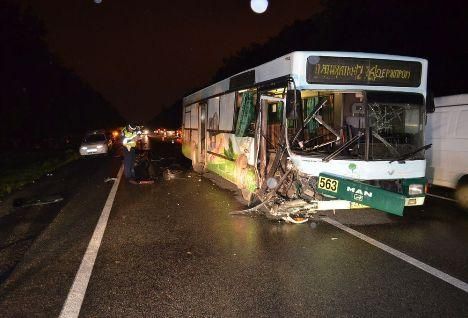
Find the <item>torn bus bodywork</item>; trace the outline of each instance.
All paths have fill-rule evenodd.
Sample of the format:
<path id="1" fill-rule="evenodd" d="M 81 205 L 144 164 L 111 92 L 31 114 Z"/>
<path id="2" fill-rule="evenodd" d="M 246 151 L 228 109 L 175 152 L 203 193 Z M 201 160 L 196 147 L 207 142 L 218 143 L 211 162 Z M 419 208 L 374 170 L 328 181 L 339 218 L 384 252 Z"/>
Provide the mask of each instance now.
<path id="1" fill-rule="evenodd" d="M 306 115 L 304 109 L 304 101 L 300 93 L 287 94 L 296 101 L 289 100 L 285 105 L 295 105 L 299 97 L 301 109 L 293 111 L 286 109 L 285 114 L 297 113 L 284 119 L 288 124 L 288 130 L 283 129 L 284 139 L 280 138 L 275 146 L 273 141 L 268 139 L 268 132 L 262 124 L 258 124 L 260 163 L 266 162 L 271 164 L 260 164 L 259 184 L 263 184 L 256 193 L 265 208 L 269 217 L 288 219 L 293 215 L 303 218 L 320 210 L 370 208 L 401 216 L 405 206 L 423 205 L 424 201 L 426 180 L 424 176 L 425 162 L 421 153 L 431 145 L 421 145 L 422 130 L 411 130 L 417 138 L 409 138 L 408 134 L 392 134 L 393 128 L 401 130 L 402 122 L 407 123 L 408 117 L 422 119 L 422 103 L 416 107 L 400 101 L 400 111 L 390 114 L 374 101 L 372 107 L 365 101 L 359 100 L 359 116 L 350 117 L 349 122 L 357 118 L 362 123 L 361 127 L 349 127 L 345 123 L 341 128 L 326 121 L 321 113 L 327 105 L 327 99 L 316 104 L 317 106 Z M 315 120 L 314 130 L 325 132 L 323 141 L 306 129 Z M 299 117 L 301 125 L 296 129 L 291 129 L 290 118 Z M 263 148 L 268 149 L 272 144 L 275 151 L 267 156 L 261 152 Z M 406 96 L 392 96 L 394 109 L 399 104 L 395 101 Z M 261 109 L 269 106 L 260 99 L 260 113 L 267 113 Z M 365 96 L 366 92 L 360 92 L 354 96 Z M 418 127 L 422 127 L 422 123 L 418 121 Z M 352 134 L 351 128 L 357 128 Z M 258 122 L 262 122 L 262 114 Z"/>

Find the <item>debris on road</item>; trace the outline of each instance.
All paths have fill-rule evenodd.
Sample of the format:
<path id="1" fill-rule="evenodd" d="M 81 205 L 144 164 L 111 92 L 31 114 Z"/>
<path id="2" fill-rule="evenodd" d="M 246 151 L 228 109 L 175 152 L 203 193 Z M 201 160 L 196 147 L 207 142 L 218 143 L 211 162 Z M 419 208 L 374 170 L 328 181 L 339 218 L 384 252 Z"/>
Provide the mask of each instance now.
<path id="1" fill-rule="evenodd" d="M 177 169 L 172 170 L 168 168 L 164 170 L 163 175 L 164 180 L 166 180 L 166 181 L 175 179 L 180 178 L 182 174 L 182 170 L 175 170 Z"/>
<path id="2" fill-rule="evenodd" d="M 273 220 L 282 220 L 289 223 L 300 224 L 308 222 L 312 215 L 316 213 L 315 204 L 306 202 L 306 201 L 297 199 L 288 201 L 282 199 L 274 194 L 274 192 L 270 192 L 268 196 L 261 202 L 255 206 L 244 210 L 230 212 L 231 215 L 251 215 L 256 213 L 263 215 L 268 219 Z"/>
<path id="3" fill-rule="evenodd" d="M 138 153 L 137 154 L 135 159 L 134 168 L 134 172 L 137 180 L 155 180 L 156 178 L 156 173 L 154 165 L 151 163 L 152 161 L 149 151 L 143 151 Z M 150 183 L 146 183 L 144 184 L 148 184 Z"/>
<path id="4" fill-rule="evenodd" d="M 136 182 L 139 184 L 154 184 L 154 180 L 141 180 Z"/>
<path id="5" fill-rule="evenodd" d="M 61 201 L 65 198 L 59 195 L 49 195 L 47 196 L 40 197 L 24 198 L 18 198 L 13 201 L 13 207 L 18 208 L 22 208 L 26 207 L 43 205 L 56 203 Z"/>
<path id="6" fill-rule="evenodd" d="M 260 203 L 253 207 L 244 210 L 231 212 L 230 215 L 246 215 L 254 212 L 262 214 L 267 218 L 273 220 L 282 220 L 288 223 L 300 224 L 308 222 L 312 215 L 316 213 L 316 204 L 307 202 L 307 201 L 298 198 L 294 199 L 286 199 L 279 191 L 283 185 L 288 179 L 289 175 L 294 171 L 289 168 L 278 181 L 264 189 L 257 194 L 257 197 Z"/>
<path id="7" fill-rule="evenodd" d="M 154 184 L 155 181 L 150 179 L 148 180 L 136 180 L 133 179 L 129 180 L 129 183 L 136 185 L 141 185 Z"/>
<path id="8" fill-rule="evenodd" d="M 109 182 L 113 181 L 112 182 L 117 180 L 117 178 L 113 177 L 108 177 L 110 178 L 106 178 L 104 181 L 105 183 Z"/>

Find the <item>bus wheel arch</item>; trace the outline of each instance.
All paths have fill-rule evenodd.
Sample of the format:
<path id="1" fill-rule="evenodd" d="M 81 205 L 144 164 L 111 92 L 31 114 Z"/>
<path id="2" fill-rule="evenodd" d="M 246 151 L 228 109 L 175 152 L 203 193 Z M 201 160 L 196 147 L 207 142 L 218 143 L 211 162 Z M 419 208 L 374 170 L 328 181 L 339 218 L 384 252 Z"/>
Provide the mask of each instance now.
<path id="1" fill-rule="evenodd" d="M 460 207 L 468 211 L 468 175 L 463 175 L 458 181 L 455 191 L 455 198 Z"/>

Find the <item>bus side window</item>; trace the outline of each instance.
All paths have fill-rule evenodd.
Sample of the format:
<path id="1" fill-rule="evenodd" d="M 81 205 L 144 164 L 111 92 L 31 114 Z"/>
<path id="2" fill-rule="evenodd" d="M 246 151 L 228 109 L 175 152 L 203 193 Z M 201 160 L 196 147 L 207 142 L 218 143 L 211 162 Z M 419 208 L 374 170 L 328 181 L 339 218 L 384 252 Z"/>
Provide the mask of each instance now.
<path id="1" fill-rule="evenodd" d="M 237 114 L 237 118 L 235 128 L 235 135 L 238 137 L 253 137 L 255 133 L 255 127 L 256 115 L 255 106 L 256 94 L 252 91 L 246 91 L 238 94 L 236 106 Z"/>
<path id="2" fill-rule="evenodd" d="M 235 105 L 236 93 L 230 93 L 222 96 L 221 95 L 220 102 L 219 127 L 219 130 L 228 131 L 232 132 L 234 130 L 233 125 L 235 113 Z"/>

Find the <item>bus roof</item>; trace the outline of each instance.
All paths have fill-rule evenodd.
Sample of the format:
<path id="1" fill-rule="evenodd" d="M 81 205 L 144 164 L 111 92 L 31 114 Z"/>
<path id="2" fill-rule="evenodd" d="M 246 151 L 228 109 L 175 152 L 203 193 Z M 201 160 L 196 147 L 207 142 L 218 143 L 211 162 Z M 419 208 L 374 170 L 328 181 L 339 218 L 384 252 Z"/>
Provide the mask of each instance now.
<path id="1" fill-rule="evenodd" d="M 258 66 L 236 74 L 187 96 L 183 100 L 183 105 L 185 106 L 228 92 L 237 90 L 241 88 L 245 88 L 249 85 L 253 86 L 279 78 L 292 77 L 298 89 L 307 89 L 328 90 L 337 89 L 348 90 L 359 89 L 396 91 L 426 93 L 427 77 L 427 59 L 404 56 L 381 54 L 354 52 L 318 51 L 295 51 Z M 390 86 L 384 85 L 378 86 L 374 85 L 342 84 L 312 84 L 307 82 L 306 73 L 308 56 L 366 59 L 417 62 L 421 63 L 421 72 L 419 86 L 415 87 Z"/>

